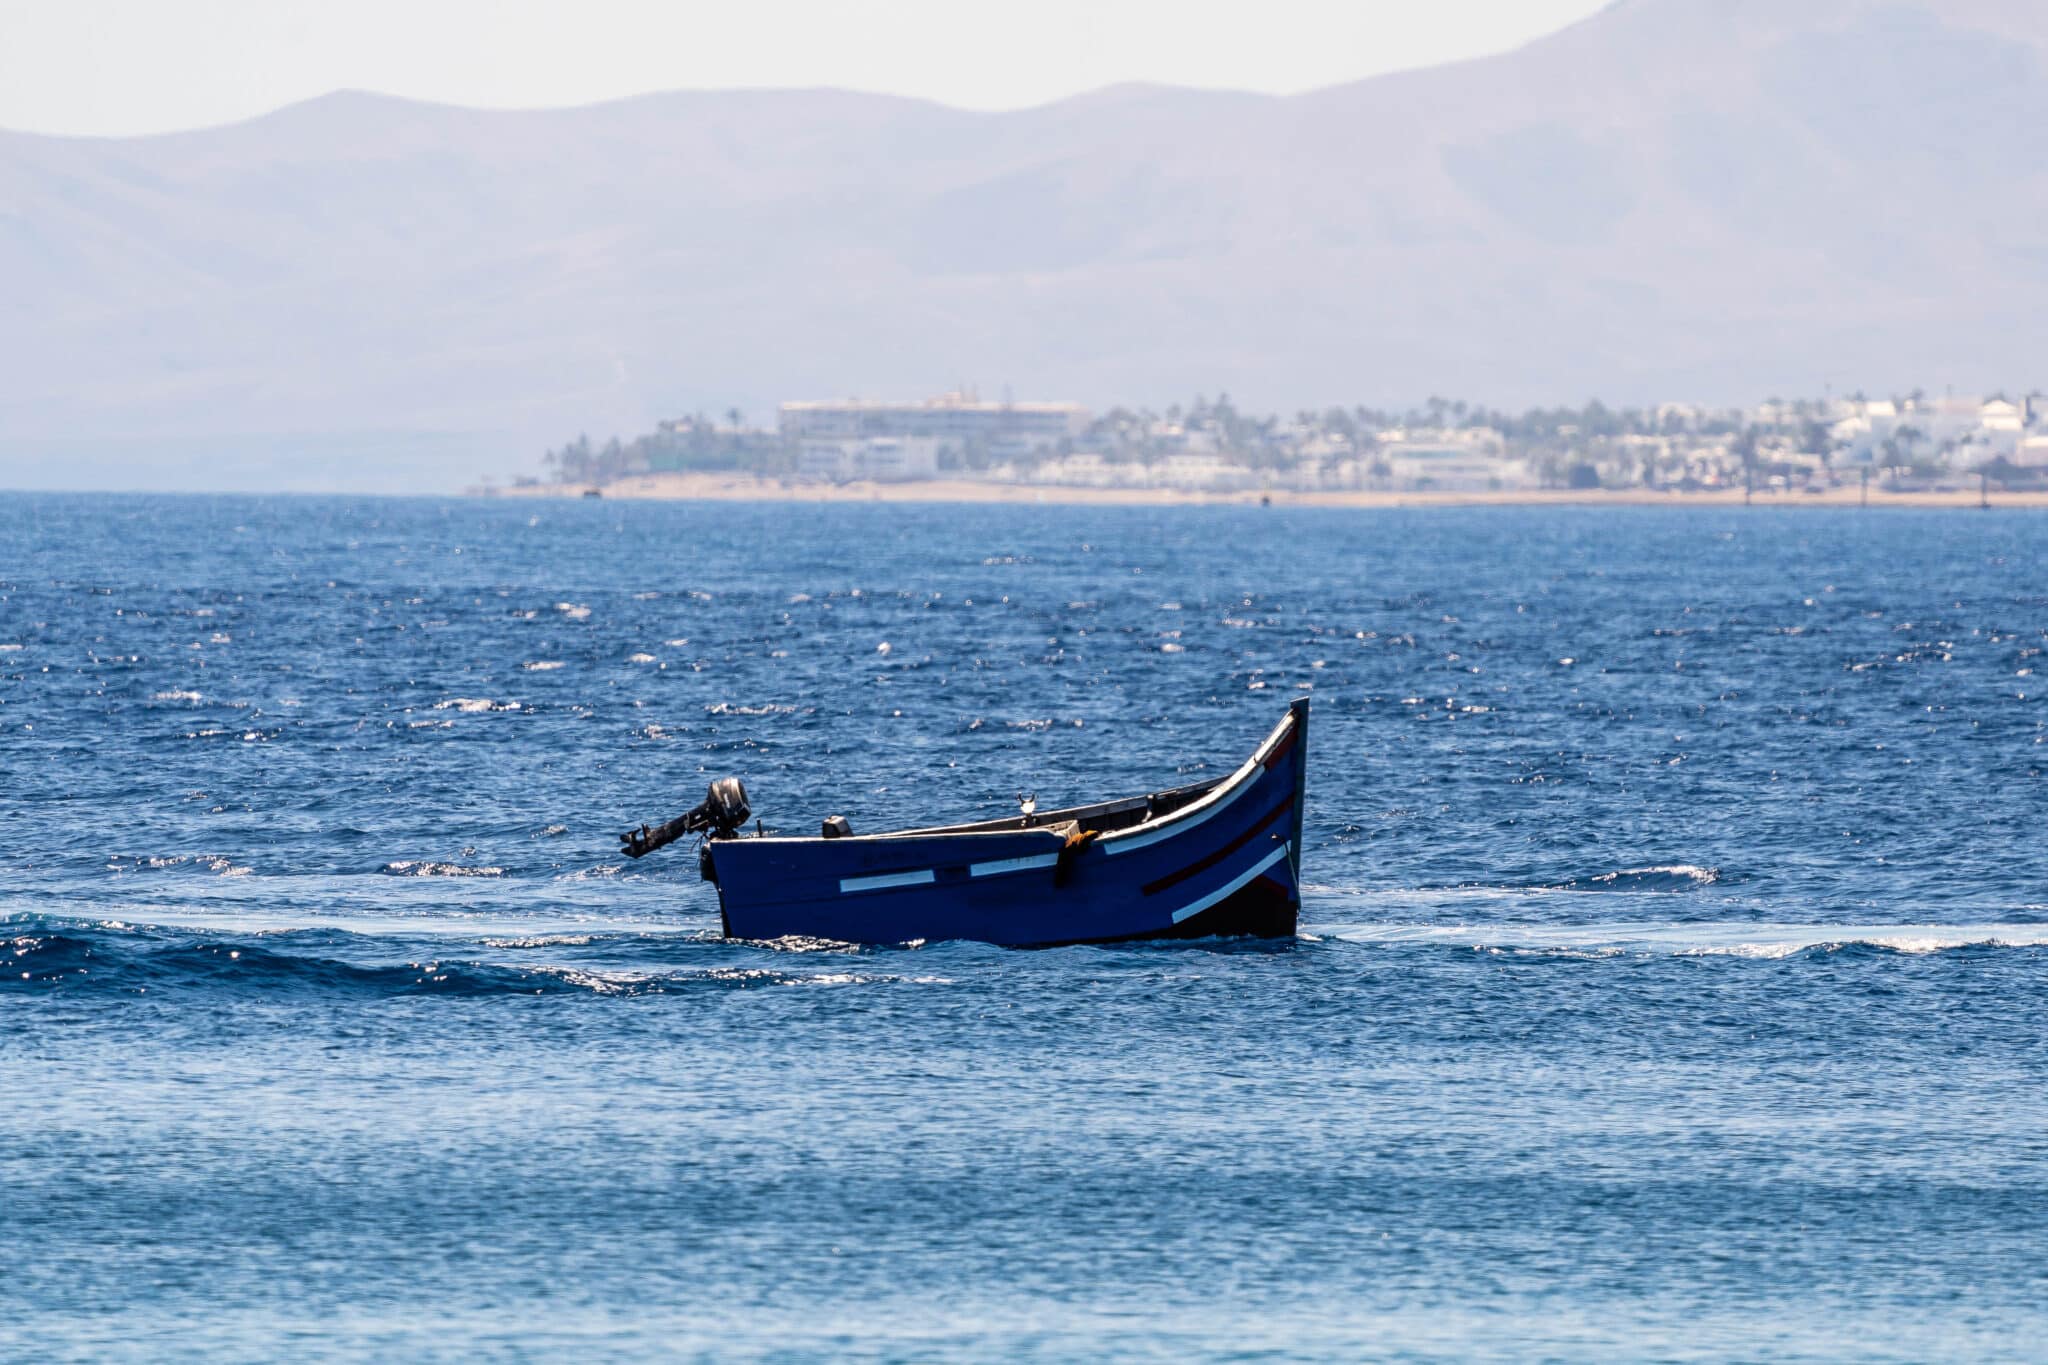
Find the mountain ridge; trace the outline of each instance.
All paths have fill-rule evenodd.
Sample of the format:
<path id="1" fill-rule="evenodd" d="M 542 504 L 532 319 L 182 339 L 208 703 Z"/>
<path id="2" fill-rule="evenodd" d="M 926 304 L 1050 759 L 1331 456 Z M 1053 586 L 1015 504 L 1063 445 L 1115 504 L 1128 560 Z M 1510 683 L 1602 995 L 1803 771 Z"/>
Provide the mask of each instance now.
<path id="1" fill-rule="evenodd" d="M 1521 49 L 1282 97 L 1133 84 L 999 113 L 838 90 L 661 92 L 564 110 L 487 111 L 340 91 L 237 124 L 135 140 L 0 133 L 0 274 L 18 283 L 0 343 L 0 483 L 38 482 L 94 442 L 275 440 L 294 431 L 326 450 L 338 433 L 420 433 L 422 488 L 520 467 L 567 434 L 643 430 L 661 415 L 737 404 L 758 418 L 778 399 L 857 392 L 914 396 L 962 381 L 1101 404 L 1228 390 L 1247 406 L 1279 408 L 1457 392 L 1491 403 L 1749 399 L 1784 388 L 2026 385 L 2048 370 L 2048 258 L 2033 229 L 2048 208 L 2048 17 L 2012 0 L 1814 0 L 1797 11 L 1737 0 L 1624 0 Z M 327 456 L 282 481 L 334 479 Z M 109 479 L 130 478 L 127 454 L 103 462 Z"/>

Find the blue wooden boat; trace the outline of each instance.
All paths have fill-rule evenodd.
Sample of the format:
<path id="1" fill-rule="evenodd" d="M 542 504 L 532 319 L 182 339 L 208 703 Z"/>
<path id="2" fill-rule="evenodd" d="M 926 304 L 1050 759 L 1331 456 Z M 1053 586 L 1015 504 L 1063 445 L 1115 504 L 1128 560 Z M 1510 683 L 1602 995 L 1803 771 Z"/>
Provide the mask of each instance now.
<path id="1" fill-rule="evenodd" d="M 753 941 L 797 936 L 868 944 L 965 939 L 1018 947 L 1216 936 L 1292 937 L 1298 916 L 1308 706 L 1301 698 L 1242 766 L 1220 778 L 1125 799 L 972 823 L 877 834 L 855 834 L 842 816 L 831 817 L 817 838 L 744 833 L 750 813 L 742 784 L 729 777 L 714 783 L 705 803 L 657 829 L 644 826 L 621 836 L 624 853 L 636 858 L 692 832 L 702 834 L 701 873 L 718 887 L 724 933 Z"/>

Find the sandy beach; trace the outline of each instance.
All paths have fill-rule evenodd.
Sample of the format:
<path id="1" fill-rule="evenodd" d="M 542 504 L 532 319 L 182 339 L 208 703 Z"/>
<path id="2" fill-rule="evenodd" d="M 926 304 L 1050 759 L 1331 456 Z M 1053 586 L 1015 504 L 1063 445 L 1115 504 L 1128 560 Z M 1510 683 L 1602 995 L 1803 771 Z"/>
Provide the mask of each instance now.
<path id="1" fill-rule="evenodd" d="M 1156 488 L 1097 488 L 1005 484 L 947 479 L 895 483 L 853 482 L 841 484 L 776 480 L 724 474 L 689 473 L 634 476 L 602 486 L 602 497 L 620 499 L 828 502 L 991 503 L 1054 505 L 1196 506 L 1260 504 L 1363 509 L 1471 506 L 1669 506 L 1740 507 L 1745 495 L 1740 488 L 1686 492 L 1654 489 L 1401 492 L 1363 490 L 1199 492 Z M 1757 507 L 1852 507 L 1866 505 L 1866 491 L 1854 483 L 1818 492 L 1756 492 L 1750 501 Z M 1867 491 L 1868 507 L 1978 508 L 1979 490 L 1888 492 L 1873 484 Z M 483 497 L 582 498 L 585 484 L 471 488 Z M 1988 496 L 1993 508 L 2048 507 L 2048 489 L 2004 492 L 1993 487 Z"/>

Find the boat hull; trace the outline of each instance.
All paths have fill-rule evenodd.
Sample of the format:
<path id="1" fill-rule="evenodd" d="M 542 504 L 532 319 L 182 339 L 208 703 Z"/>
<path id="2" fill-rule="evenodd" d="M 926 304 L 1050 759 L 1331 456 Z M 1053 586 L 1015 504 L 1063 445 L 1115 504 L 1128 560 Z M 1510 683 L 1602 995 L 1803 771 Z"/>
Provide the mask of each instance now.
<path id="1" fill-rule="evenodd" d="M 963 939 L 1018 947 L 1210 936 L 1288 937 L 1295 933 L 1300 901 L 1299 865 L 1306 764 L 1307 704 L 1300 700 L 1249 761 L 1227 778 L 1161 815 L 1116 829 L 1088 829 L 1090 807 L 1077 820 L 832 839 L 744 838 L 713 840 L 707 847 L 727 935 L 747 939 L 810 938 L 875 944 Z"/>

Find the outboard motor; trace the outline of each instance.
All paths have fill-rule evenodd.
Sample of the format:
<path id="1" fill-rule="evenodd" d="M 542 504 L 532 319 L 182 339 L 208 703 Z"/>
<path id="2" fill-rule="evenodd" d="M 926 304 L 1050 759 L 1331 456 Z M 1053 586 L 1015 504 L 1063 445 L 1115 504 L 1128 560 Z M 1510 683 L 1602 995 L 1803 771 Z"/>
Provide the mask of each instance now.
<path id="1" fill-rule="evenodd" d="M 731 838 L 738 833 L 752 815 L 743 783 L 737 777 L 723 777 L 710 783 L 707 790 L 707 799 L 690 814 L 701 818 L 710 838 Z"/>
<path id="2" fill-rule="evenodd" d="M 636 859 L 692 833 L 702 833 L 708 840 L 735 837 L 751 815 L 743 783 L 736 777 L 724 777 L 710 783 L 705 800 L 690 811 L 657 827 L 643 826 L 620 835 L 623 854 Z"/>

